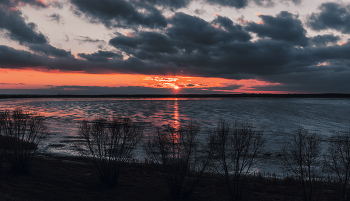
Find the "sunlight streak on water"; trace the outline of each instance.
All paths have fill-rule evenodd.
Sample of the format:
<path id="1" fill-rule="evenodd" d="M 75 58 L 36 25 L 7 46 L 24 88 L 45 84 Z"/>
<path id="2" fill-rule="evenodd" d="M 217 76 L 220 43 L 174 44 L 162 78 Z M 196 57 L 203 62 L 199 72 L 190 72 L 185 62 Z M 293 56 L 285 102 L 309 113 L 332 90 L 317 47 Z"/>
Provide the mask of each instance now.
<path id="1" fill-rule="evenodd" d="M 174 121 L 175 119 L 174 123 L 174 127 L 175 129 L 179 129 L 180 125 L 179 120 L 178 103 L 178 101 L 179 100 L 175 99 L 174 104 Z"/>

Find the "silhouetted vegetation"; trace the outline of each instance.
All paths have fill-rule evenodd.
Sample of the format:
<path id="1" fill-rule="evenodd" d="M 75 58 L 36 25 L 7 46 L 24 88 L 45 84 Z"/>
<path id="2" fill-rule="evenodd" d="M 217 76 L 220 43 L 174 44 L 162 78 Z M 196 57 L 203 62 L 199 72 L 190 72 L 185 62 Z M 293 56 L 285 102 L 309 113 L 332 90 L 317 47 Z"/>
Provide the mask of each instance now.
<path id="1" fill-rule="evenodd" d="M 32 160 L 34 156 L 37 152 L 38 146 L 44 137 L 48 134 L 48 130 L 43 117 L 35 114 L 31 114 L 24 112 L 21 108 L 17 108 L 11 112 L 8 110 L 3 111 L 5 112 L 0 112 L 0 141 L 3 143 L 0 143 L 1 155 L 4 154 L 8 161 L 11 167 L 12 171 L 20 173 L 29 173 L 30 168 Z"/>
<path id="2" fill-rule="evenodd" d="M 326 172 L 335 175 L 334 182 L 340 192 L 339 194 L 340 196 L 339 200 L 350 200 L 350 131 L 339 133 L 333 136 L 333 140 L 330 142 L 327 155 L 325 153 L 324 162 L 324 168 Z"/>
<path id="3" fill-rule="evenodd" d="M 317 173 L 321 170 L 319 166 L 321 161 L 320 158 L 321 150 L 320 143 L 321 137 L 315 133 L 309 131 L 305 129 L 300 128 L 295 131 L 292 142 L 289 144 L 285 144 L 282 149 L 282 161 L 285 168 L 295 177 L 300 181 L 303 194 L 302 196 L 304 201 L 309 201 L 313 200 L 315 179 L 320 178 L 320 175 Z"/>
<path id="4" fill-rule="evenodd" d="M 139 142 L 143 134 L 142 127 L 134 125 L 129 118 L 114 117 L 110 120 L 99 118 L 90 121 L 85 120 L 81 122 L 78 134 L 83 139 L 82 143 L 77 144 L 78 151 L 85 156 L 91 158 L 90 162 L 97 171 L 100 181 L 107 186 L 116 186 L 119 176 L 120 171 L 122 168 L 132 157 L 133 152 L 136 146 Z"/>
<path id="5" fill-rule="evenodd" d="M 220 120 L 216 128 L 208 133 L 208 137 L 199 141 L 200 128 L 192 122 L 177 129 L 171 126 L 157 128 L 143 146 L 148 158 L 144 162 L 133 159 L 133 152 L 143 136 L 143 128 L 137 125 L 128 118 L 115 117 L 111 119 L 97 118 L 90 121 L 85 120 L 80 123 L 78 135 L 83 139 L 76 144 L 77 150 L 86 157 L 60 160 L 53 157 L 51 161 L 35 157 L 38 152 L 38 145 L 48 133 L 43 116 L 28 113 L 18 108 L 12 111 L 7 110 L 0 112 L 0 165 L 18 173 L 28 173 L 33 160 L 39 162 L 39 167 L 33 165 L 34 173 L 25 177 L 13 177 L 5 172 L 4 168 L 0 168 L 0 199 L 15 200 L 47 200 L 53 196 L 52 200 L 94 200 L 98 198 L 105 200 L 114 200 L 117 196 L 122 200 L 160 200 L 175 199 L 216 200 L 297 200 L 301 198 L 306 201 L 321 200 L 350 200 L 350 131 L 336 133 L 328 144 L 328 148 L 322 156 L 321 138 L 317 133 L 301 128 L 296 130 L 291 141 L 285 143 L 279 155 L 288 176 L 278 177 L 274 174 L 255 172 L 256 162 L 263 154 L 265 143 L 262 131 L 258 131 L 249 123 L 230 123 L 225 120 Z M 113 189 L 97 187 L 91 188 L 91 182 L 95 182 L 96 178 L 105 186 L 112 187 L 117 185 L 122 188 Z M 87 164 L 94 168 L 92 172 Z M 34 198 L 24 196 L 26 193 Z M 91 175 L 97 172 L 97 177 Z M 70 163 L 63 162 L 71 159 Z M 68 183 L 70 188 L 64 187 Z M 164 180 L 167 185 L 163 185 Z"/>
<path id="6" fill-rule="evenodd" d="M 3 146 L 4 143 L 3 136 L 0 135 L 0 168 L 2 164 L 3 154 L 3 148 L 4 144 Z"/>
<path id="7" fill-rule="evenodd" d="M 170 190 L 170 196 L 177 199 L 181 197 L 188 198 L 192 193 L 195 187 L 198 183 L 205 170 L 212 158 L 212 152 L 209 146 L 205 146 L 199 143 L 198 139 L 196 137 L 200 129 L 200 127 L 191 122 L 187 125 L 182 127 L 178 130 L 169 126 L 165 129 L 157 128 L 156 133 L 150 137 L 145 147 L 148 159 L 153 161 L 159 165 L 163 176 Z"/>
<path id="8" fill-rule="evenodd" d="M 248 176 L 252 175 L 252 166 L 261 152 L 263 151 L 265 141 L 261 133 L 253 128 L 252 124 L 248 123 L 240 123 L 236 122 L 232 125 L 225 120 L 221 119 L 213 133 L 210 139 L 210 144 L 214 152 L 215 159 L 217 163 L 216 168 L 218 173 L 222 175 L 225 181 L 226 186 L 230 196 L 234 200 L 242 200 L 243 194 L 243 190 L 247 181 Z"/>

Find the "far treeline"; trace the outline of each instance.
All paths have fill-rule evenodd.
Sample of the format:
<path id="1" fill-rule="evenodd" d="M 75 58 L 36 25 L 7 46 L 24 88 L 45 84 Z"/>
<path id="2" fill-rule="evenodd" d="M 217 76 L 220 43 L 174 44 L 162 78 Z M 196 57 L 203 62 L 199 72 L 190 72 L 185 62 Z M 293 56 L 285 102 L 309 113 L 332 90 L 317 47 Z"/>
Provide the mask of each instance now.
<path id="1" fill-rule="evenodd" d="M 143 127 L 138 125 L 130 119 L 122 116 L 116 116 L 110 119 L 99 118 L 81 121 L 77 135 L 82 139 L 75 144 L 76 148 L 90 163 L 102 185 L 108 187 L 118 187 L 118 180 L 123 168 L 133 159 L 133 153 L 136 147 L 141 144 L 146 155 L 145 164 L 152 165 L 160 171 L 162 177 L 168 186 L 169 194 L 173 199 L 185 199 L 190 198 L 199 182 L 209 175 L 221 178 L 231 199 L 236 201 L 245 199 L 249 192 L 246 187 L 258 174 L 252 170 L 266 154 L 264 150 L 266 143 L 263 131 L 258 131 L 250 122 L 229 122 L 221 118 L 215 129 L 206 130 L 206 140 L 197 140 L 201 128 L 193 122 L 181 126 L 177 129 L 171 126 L 156 128 L 153 134 L 143 137 Z M 320 185 L 326 186 L 334 191 L 334 200 L 350 200 L 350 131 L 335 133 L 326 151 L 320 144 L 323 138 L 316 133 L 302 128 L 298 128 L 292 134 L 293 138 L 291 142 L 286 142 L 281 149 L 279 156 L 281 163 L 290 176 L 284 179 L 293 180 L 296 188 L 300 189 L 300 193 L 295 197 L 307 201 L 318 200 Z M 45 125 L 45 119 L 39 115 L 26 112 L 19 108 L 12 111 L 7 110 L 0 113 L 0 165 L 3 158 L 7 159 L 12 171 L 19 174 L 29 174 L 32 159 L 38 152 L 39 143 L 50 133 Z"/>
<path id="2" fill-rule="evenodd" d="M 115 94 L 93 95 L 83 95 L 61 94 L 54 95 L 32 94 L 0 94 L 0 99 L 19 98 L 254 98 L 312 98 L 350 98 L 350 94 L 336 93 L 309 94 L 298 94 L 294 93 L 286 94 L 279 94 L 257 93 L 251 93 L 229 94 L 230 93 L 222 94 L 182 94 L 177 94 Z"/>

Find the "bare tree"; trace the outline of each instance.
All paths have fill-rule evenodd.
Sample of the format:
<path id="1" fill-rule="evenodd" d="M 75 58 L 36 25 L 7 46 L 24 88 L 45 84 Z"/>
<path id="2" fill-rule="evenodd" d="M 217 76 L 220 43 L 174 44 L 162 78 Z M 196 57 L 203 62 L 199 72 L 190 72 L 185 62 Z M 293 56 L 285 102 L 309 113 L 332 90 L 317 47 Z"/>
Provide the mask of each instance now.
<path id="1" fill-rule="evenodd" d="M 162 129 L 158 127 L 154 136 L 151 136 L 145 146 L 145 150 L 147 154 L 148 159 L 152 160 L 160 165 L 162 174 L 169 187 L 171 196 L 176 199 L 182 197 L 187 198 L 190 196 L 211 160 L 212 154 L 210 147 L 205 147 L 199 143 L 196 137 L 199 131 L 199 127 L 191 122 L 186 126 L 182 126 L 178 131 L 169 125 L 167 129 Z"/>
<path id="2" fill-rule="evenodd" d="M 31 163 L 34 156 L 36 155 L 39 143 L 47 136 L 49 132 L 45 124 L 44 117 L 35 114 L 25 113 L 21 108 L 16 108 L 12 113 L 8 110 L 0 113 L 0 133 L 3 143 L 1 143 L 2 150 L 5 156 L 9 162 L 12 170 L 16 172 L 23 173 L 28 173 L 30 169 Z"/>
<path id="3" fill-rule="evenodd" d="M 221 119 L 218 124 L 216 129 L 213 132 L 210 141 L 212 147 L 215 151 L 215 158 L 217 162 L 216 171 L 224 177 L 227 189 L 231 198 L 234 200 L 241 200 L 243 195 L 243 190 L 248 176 L 252 174 L 251 169 L 260 153 L 263 151 L 265 140 L 263 137 L 261 132 L 255 130 L 251 123 L 241 123 L 235 122 L 233 126 L 225 120 Z"/>
<path id="4" fill-rule="evenodd" d="M 5 128 L 6 123 L 7 118 L 8 120 L 9 113 L 8 115 L 9 111 L 7 109 L 5 112 L 1 112 L 0 115 L 0 166 L 1 166 L 4 153 L 3 149 L 4 151 L 6 144 L 4 137 L 5 138 L 3 135 L 3 131 L 6 127 Z"/>
<path id="5" fill-rule="evenodd" d="M 282 149 L 282 162 L 285 168 L 297 178 L 301 183 L 303 198 L 305 201 L 309 201 L 313 200 L 315 178 L 317 178 L 320 170 L 319 166 L 321 161 L 320 156 L 322 147 L 320 145 L 321 137 L 315 133 L 305 129 L 300 128 L 295 131 L 291 144 L 285 144 Z"/>
<path id="6" fill-rule="evenodd" d="M 335 174 L 337 179 L 337 183 L 341 192 L 341 196 L 342 200 L 350 200 L 350 186 L 349 188 L 350 182 L 350 131 L 339 133 L 334 135 L 332 140 L 329 145 L 328 152 L 324 157 L 323 165 L 324 163 L 324 168 L 328 173 Z"/>
<path id="7" fill-rule="evenodd" d="M 81 122 L 78 134 L 83 140 L 83 142 L 76 144 L 77 150 L 83 155 L 89 157 L 92 165 L 97 170 L 100 182 L 108 186 L 116 186 L 118 180 L 120 171 L 124 165 L 133 156 L 133 152 L 140 140 L 143 134 L 142 127 L 134 125 L 129 118 L 124 118 L 117 116 L 119 117 L 114 117 L 110 120 L 99 118 L 89 121 L 85 120 Z"/>

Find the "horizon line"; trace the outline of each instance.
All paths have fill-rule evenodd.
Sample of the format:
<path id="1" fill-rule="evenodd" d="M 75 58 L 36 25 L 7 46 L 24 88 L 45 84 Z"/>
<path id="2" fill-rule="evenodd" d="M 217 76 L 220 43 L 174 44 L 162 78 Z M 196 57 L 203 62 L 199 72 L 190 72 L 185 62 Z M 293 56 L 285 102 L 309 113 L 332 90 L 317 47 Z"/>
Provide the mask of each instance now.
<path id="1" fill-rule="evenodd" d="M 241 98 L 248 97 L 246 98 L 253 97 L 260 97 L 283 98 L 350 98 L 350 93 L 292 93 L 282 94 L 260 93 L 238 93 L 228 94 L 223 94 L 105 94 L 101 95 L 95 94 L 95 95 L 61 94 L 50 95 L 44 94 L 0 94 L 0 99 L 17 98 L 233 98 L 238 97 L 236 98 L 243 97 Z"/>

